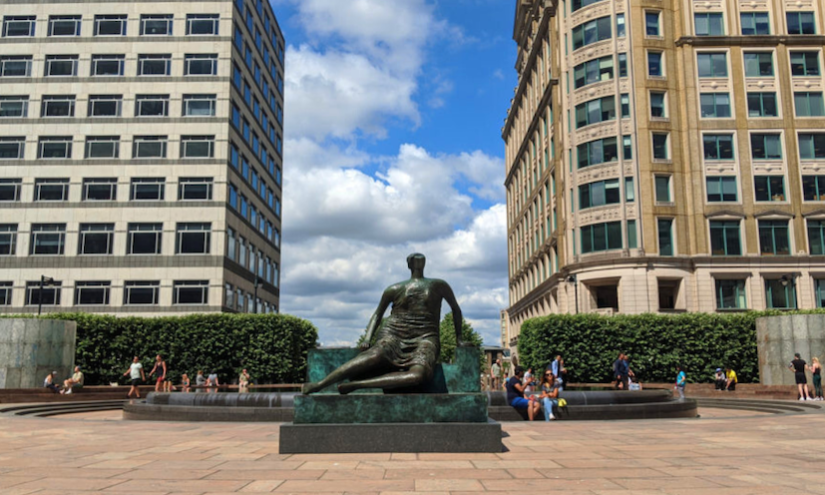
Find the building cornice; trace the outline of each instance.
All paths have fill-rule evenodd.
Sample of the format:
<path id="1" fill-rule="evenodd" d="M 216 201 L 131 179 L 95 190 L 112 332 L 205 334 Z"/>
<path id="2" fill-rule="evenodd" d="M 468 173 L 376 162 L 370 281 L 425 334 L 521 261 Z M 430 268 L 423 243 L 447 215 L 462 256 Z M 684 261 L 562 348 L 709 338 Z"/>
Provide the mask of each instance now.
<path id="1" fill-rule="evenodd" d="M 786 45 L 799 46 L 825 45 L 825 36 L 821 35 L 757 35 L 755 36 L 685 36 L 681 37 L 675 41 L 675 46 L 689 45 L 699 47 L 742 46 L 774 46 L 782 44 Z"/>

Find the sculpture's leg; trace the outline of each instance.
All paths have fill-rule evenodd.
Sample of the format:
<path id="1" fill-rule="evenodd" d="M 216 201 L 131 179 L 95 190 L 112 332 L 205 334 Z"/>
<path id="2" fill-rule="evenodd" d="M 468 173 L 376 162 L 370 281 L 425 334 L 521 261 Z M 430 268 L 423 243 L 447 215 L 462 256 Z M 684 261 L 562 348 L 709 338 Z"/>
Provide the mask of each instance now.
<path id="1" fill-rule="evenodd" d="M 355 376 L 361 375 L 382 365 L 383 357 L 374 347 L 362 353 L 341 366 L 332 372 L 325 378 L 317 382 L 304 384 L 301 391 L 305 394 L 311 394 L 319 391 L 329 386 Z"/>
<path id="2" fill-rule="evenodd" d="M 341 394 L 347 394 L 355 390 L 367 388 L 374 388 L 387 389 L 413 387 L 422 383 L 433 374 L 427 371 L 426 367 L 419 365 L 414 365 L 407 371 L 392 372 L 377 377 L 351 382 L 343 383 L 339 384 L 338 389 Z"/>

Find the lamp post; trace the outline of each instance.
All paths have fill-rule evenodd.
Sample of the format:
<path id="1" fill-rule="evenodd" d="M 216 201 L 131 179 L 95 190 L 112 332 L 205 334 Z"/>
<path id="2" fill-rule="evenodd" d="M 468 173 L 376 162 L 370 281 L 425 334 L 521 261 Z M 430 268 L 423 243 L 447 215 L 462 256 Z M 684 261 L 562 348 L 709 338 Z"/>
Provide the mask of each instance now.
<path id="1" fill-rule="evenodd" d="M 253 313 L 256 314 L 258 313 L 258 296 L 257 298 L 258 289 L 260 285 L 260 279 L 256 274 L 254 284 L 254 294 L 253 309 Z"/>
<path id="2" fill-rule="evenodd" d="M 576 314 L 579 314 L 579 307 L 578 288 L 577 279 L 576 275 L 571 275 L 567 278 L 567 282 L 570 283 L 574 284 L 575 306 Z"/>
<path id="3" fill-rule="evenodd" d="M 42 304 L 44 285 L 51 285 L 54 283 L 54 279 L 52 277 L 48 277 L 41 275 L 38 298 L 38 316 L 40 316 L 42 311 Z"/>

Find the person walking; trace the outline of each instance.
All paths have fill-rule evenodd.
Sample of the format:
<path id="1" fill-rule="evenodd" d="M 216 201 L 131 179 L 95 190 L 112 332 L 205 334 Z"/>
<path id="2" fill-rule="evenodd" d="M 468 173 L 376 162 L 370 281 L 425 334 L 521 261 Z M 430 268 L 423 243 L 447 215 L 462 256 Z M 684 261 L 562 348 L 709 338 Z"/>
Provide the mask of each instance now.
<path id="1" fill-rule="evenodd" d="M 545 421 L 551 421 L 556 419 L 553 413 L 553 407 L 557 405 L 559 392 L 555 377 L 551 371 L 545 371 L 540 388 L 541 390 L 540 400 L 544 411 Z"/>
<path id="2" fill-rule="evenodd" d="M 557 354 L 554 360 L 550 365 L 549 369 L 553 374 L 556 378 L 556 382 L 559 388 L 559 391 L 563 391 L 564 381 L 566 372 L 566 368 L 564 368 L 562 356 Z"/>
<path id="3" fill-rule="evenodd" d="M 810 400 L 807 385 L 807 380 L 805 370 L 810 369 L 805 361 L 801 359 L 801 355 L 799 353 L 795 353 L 795 359 L 791 361 L 788 368 L 795 372 L 795 381 L 797 385 L 800 401 L 805 401 Z"/>
<path id="4" fill-rule="evenodd" d="M 497 359 L 491 367 L 491 384 L 492 390 L 500 390 L 502 385 L 502 372 L 501 359 Z"/>
<path id="5" fill-rule="evenodd" d="M 167 371 L 167 366 L 166 362 L 161 355 L 157 355 L 156 358 L 155 363 L 152 369 L 149 374 L 150 377 L 157 373 L 157 378 L 155 386 L 155 392 L 165 391 L 164 386 L 164 382 L 166 381 Z"/>
<path id="6" fill-rule="evenodd" d="M 130 375 L 131 385 L 129 393 L 127 394 L 127 398 L 131 398 L 133 393 L 137 396 L 135 397 L 140 399 L 139 386 L 141 382 L 145 381 L 145 376 L 143 368 L 140 362 L 139 356 L 135 356 L 132 363 L 127 371 L 122 375 L 125 376 Z"/>
<path id="7" fill-rule="evenodd" d="M 812 372 L 815 392 L 815 396 L 814 400 L 822 401 L 823 399 L 822 389 L 821 382 L 821 373 L 822 367 L 817 356 L 812 358 L 812 363 L 810 368 Z"/>
<path id="8" fill-rule="evenodd" d="M 676 369 L 677 373 L 676 383 L 675 387 L 681 399 L 685 399 L 686 374 L 684 370 L 681 365 L 677 365 Z"/>

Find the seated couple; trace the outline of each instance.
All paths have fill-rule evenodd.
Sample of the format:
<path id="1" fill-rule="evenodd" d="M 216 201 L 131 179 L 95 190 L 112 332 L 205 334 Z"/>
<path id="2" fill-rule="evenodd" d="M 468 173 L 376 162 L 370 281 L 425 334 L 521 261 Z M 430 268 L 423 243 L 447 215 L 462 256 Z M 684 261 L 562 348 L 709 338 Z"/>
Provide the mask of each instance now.
<path id="1" fill-rule="evenodd" d="M 528 383 L 522 383 L 524 375 L 524 371 L 522 367 L 516 367 L 514 371 L 514 376 L 508 379 L 506 383 L 507 397 L 507 403 L 511 406 L 518 410 L 526 410 L 530 421 L 534 419 L 539 410 L 543 408 L 546 421 L 554 420 L 553 407 L 558 406 L 559 388 L 556 382 L 556 378 L 550 370 L 546 371 L 540 387 L 541 393 L 538 397 L 532 395 L 528 398 L 525 397 L 525 390 L 527 386 L 536 385 L 532 377 Z"/>

